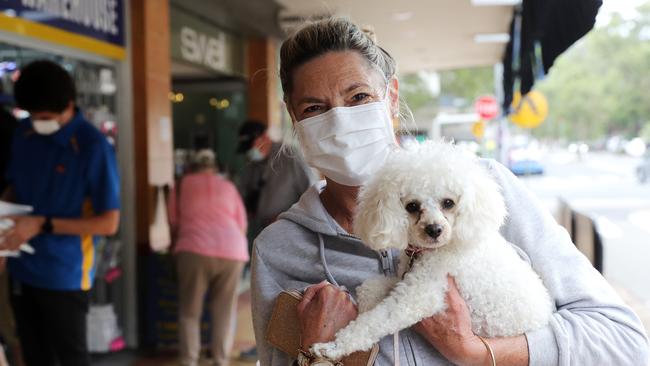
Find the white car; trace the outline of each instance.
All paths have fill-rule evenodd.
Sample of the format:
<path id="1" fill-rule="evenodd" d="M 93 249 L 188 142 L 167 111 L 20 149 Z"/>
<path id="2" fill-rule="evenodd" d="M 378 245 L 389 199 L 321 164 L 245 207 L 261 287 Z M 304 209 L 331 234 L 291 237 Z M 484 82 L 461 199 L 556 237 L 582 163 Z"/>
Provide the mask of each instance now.
<path id="1" fill-rule="evenodd" d="M 626 153 L 627 154 L 634 157 L 642 157 L 646 150 L 646 145 L 643 139 L 639 137 L 636 137 L 631 140 L 625 145 L 624 149 Z"/>

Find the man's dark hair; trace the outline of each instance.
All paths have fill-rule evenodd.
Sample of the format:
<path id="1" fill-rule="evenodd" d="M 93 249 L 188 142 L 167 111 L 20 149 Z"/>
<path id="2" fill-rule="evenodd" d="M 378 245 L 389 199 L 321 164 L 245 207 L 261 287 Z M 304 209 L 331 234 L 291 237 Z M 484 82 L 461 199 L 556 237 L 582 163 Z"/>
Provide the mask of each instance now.
<path id="1" fill-rule="evenodd" d="M 21 69 L 20 75 L 14 86 L 14 97 L 18 108 L 32 112 L 61 112 L 66 109 L 71 101 L 75 102 L 76 96 L 76 91 L 74 82 L 71 76 L 66 70 L 56 63 L 48 60 L 39 60 L 30 63 Z"/>
<path id="2" fill-rule="evenodd" d="M 265 133 L 267 129 L 267 125 L 257 120 L 246 120 L 242 125 L 239 130 L 239 144 L 236 152 L 242 153 L 246 152 L 251 148 L 253 144 L 255 139 Z"/>

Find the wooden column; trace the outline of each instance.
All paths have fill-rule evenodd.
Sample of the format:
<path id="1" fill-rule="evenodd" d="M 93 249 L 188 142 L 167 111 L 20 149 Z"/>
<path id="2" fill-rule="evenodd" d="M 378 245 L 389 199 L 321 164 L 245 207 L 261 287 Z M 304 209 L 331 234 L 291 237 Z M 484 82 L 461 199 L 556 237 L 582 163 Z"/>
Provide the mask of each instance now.
<path id="1" fill-rule="evenodd" d="M 249 39 L 247 53 L 247 69 L 249 77 L 248 104 L 248 118 L 258 120 L 270 126 L 274 126 L 280 124 L 280 100 L 278 92 L 279 88 L 278 69 L 277 59 L 278 45 L 276 40 L 272 39 Z"/>
<path id="2" fill-rule="evenodd" d="M 131 2 L 132 46 L 135 162 L 134 166 L 136 182 L 136 235 L 139 251 L 146 250 L 150 239 L 150 227 L 153 221 L 156 205 L 156 193 L 159 188 L 173 181 L 173 142 L 171 120 L 171 106 L 168 96 L 171 86 L 169 1 L 136 0 Z"/>

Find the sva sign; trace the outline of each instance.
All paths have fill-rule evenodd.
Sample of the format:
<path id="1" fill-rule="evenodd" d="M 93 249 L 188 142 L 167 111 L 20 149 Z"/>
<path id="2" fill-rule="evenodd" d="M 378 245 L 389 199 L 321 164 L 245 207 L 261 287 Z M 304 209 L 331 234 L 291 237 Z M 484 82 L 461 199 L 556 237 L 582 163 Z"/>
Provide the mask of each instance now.
<path id="1" fill-rule="evenodd" d="M 203 65 L 209 68 L 220 71 L 224 71 L 226 67 L 226 56 L 225 52 L 226 44 L 225 35 L 221 32 L 215 37 L 199 32 L 187 26 L 183 26 L 180 33 L 181 43 L 181 54 L 184 60 Z"/>

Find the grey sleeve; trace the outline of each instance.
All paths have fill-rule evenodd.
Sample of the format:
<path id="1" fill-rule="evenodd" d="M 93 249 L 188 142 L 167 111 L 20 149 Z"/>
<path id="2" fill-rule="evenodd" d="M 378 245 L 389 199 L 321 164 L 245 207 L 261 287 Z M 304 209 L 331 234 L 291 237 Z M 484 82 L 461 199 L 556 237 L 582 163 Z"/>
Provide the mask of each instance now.
<path id="1" fill-rule="evenodd" d="M 531 366 L 554 365 L 648 365 L 649 349 L 648 340 L 641 322 L 634 312 L 626 306 L 614 290 L 572 243 L 566 231 L 556 223 L 553 217 L 510 171 L 498 163 L 490 161 L 489 170 L 502 188 L 508 211 L 508 218 L 501 232 L 508 241 L 517 245 L 528 255 L 532 266 L 542 279 L 555 303 L 557 309 L 547 327 L 526 334 Z"/>
<path id="2" fill-rule="evenodd" d="M 252 259 L 251 295 L 252 299 L 252 316 L 257 349 L 260 366 L 289 365 L 290 361 L 289 357 L 269 344 L 265 340 L 265 334 L 268 322 L 270 319 L 274 303 L 277 296 L 283 289 L 278 283 L 275 278 L 275 274 L 267 267 L 257 249 L 259 243 L 257 239 L 253 248 Z"/>

